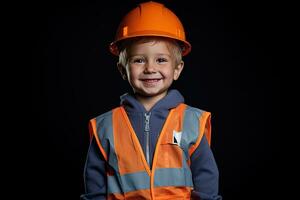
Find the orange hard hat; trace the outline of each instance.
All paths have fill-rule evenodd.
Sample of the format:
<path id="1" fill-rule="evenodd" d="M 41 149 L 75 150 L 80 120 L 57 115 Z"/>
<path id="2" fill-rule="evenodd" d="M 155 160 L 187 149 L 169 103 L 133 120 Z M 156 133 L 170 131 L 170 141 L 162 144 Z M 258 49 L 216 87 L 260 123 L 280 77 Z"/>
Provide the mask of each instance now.
<path id="1" fill-rule="evenodd" d="M 182 55 L 184 56 L 188 54 L 191 50 L 191 44 L 186 40 L 185 33 L 183 26 L 178 17 L 170 10 L 160 3 L 151 1 L 139 4 L 136 8 L 132 9 L 122 20 L 117 30 L 115 41 L 112 42 L 109 47 L 111 52 L 115 55 L 119 55 L 118 44 L 121 41 L 131 38 L 135 37 L 148 36 L 156 36 L 170 38 L 177 40 L 182 48 Z"/>

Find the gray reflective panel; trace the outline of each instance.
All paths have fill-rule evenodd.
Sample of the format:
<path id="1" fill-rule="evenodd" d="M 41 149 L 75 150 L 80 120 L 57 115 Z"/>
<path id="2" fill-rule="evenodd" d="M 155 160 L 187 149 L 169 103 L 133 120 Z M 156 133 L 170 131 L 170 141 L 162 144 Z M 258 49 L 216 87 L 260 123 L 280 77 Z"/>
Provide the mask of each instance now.
<path id="1" fill-rule="evenodd" d="M 137 172 L 139 173 L 130 174 L 126 174 L 120 177 L 121 183 L 122 186 L 124 191 L 122 192 L 127 192 L 144 189 L 149 189 L 150 187 L 150 178 L 146 172 Z M 117 181 L 117 179 L 112 176 L 109 176 L 108 179 L 108 186 L 109 190 L 108 193 L 120 193 L 119 184 Z"/>
<path id="2" fill-rule="evenodd" d="M 191 173 L 189 169 L 179 168 L 158 168 L 160 169 L 156 169 L 155 174 L 154 185 L 157 186 L 189 186 L 189 187 L 193 186 Z"/>

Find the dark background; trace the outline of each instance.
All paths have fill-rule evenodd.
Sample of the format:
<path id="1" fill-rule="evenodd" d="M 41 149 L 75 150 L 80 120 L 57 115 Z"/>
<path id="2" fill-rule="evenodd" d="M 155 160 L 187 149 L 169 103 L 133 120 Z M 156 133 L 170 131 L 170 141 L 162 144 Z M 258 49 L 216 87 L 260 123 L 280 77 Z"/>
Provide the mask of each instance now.
<path id="1" fill-rule="evenodd" d="M 275 72 L 276 54 L 278 47 L 278 33 L 276 24 L 280 17 L 280 7 L 269 1 L 238 1 L 232 0 L 178 1 L 166 0 L 161 2 L 174 11 L 184 24 L 188 41 L 192 44 L 192 52 L 184 58 L 185 67 L 181 77 L 174 85 L 184 96 L 187 104 L 212 112 L 213 133 L 212 138 L 212 147 L 220 172 L 220 192 L 225 199 L 277 199 L 281 190 L 279 182 L 278 168 L 280 120 L 280 84 Z M 108 44 L 113 40 L 116 29 L 122 17 L 140 1 L 126 0 L 111 0 L 107 2 L 101 1 L 48 1 L 28 3 L 26 30 L 29 34 L 32 74 L 32 108 L 34 119 L 34 129 L 38 133 L 33 156 L 36 163 L 33 167 L 37 183 L 33 190 L 41 195 L 38 199 L 78 199 L 83 190 L 83 169 L 88 146 L 88 120 L 119 105 L 119 96 L 131 89 L 118 73 L 116 66 L 117 58 L 109 53 Z"/>

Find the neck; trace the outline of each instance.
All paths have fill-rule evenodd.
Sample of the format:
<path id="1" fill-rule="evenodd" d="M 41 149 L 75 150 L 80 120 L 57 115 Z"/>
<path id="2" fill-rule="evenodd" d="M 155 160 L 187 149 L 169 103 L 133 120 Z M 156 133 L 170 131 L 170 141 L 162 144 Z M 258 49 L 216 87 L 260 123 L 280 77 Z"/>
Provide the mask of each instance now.
<path id="1" fill-rule="evenodd" d="M 156 103 L 167 95 L 167 92 L 164 92 L 164 93 L 157 95 L 153 97 L 154 96 L 144 96 L 137 94 L 136 95 L 137 100 L 143 105 L 147 112 L 151 110 L 151 109 Z"/>

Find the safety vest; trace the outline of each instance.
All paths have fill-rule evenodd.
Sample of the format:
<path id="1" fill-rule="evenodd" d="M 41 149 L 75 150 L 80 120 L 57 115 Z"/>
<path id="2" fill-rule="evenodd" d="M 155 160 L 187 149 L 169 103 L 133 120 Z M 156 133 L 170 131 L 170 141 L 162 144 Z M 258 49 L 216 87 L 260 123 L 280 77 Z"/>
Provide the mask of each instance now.
<path id="1" fill-rule="evenodd" d="M 181 104 L 170 111 L 158 139 L 153 159 L 152 167 L 149 166 L 146 160 L 141 146 L 124 108 L 121 106 L 95 118 L 90 121 L 90 127 L 91 133 L 95 138 L 102 154 L 107 163 L 107 199 L 120 199 L 133 200 L 146 199 L 159 200 L 163 199 L 182 200 L 191 199 L 191 192 L 193 188 L 193 182 L 190 167 L 190 158 L 193 153 L 200 143 L 202 136 L 206 136 L 210 145 L 211 132 L 210 113 L 199 109 L 188 106 L 185 104 Z"/>

